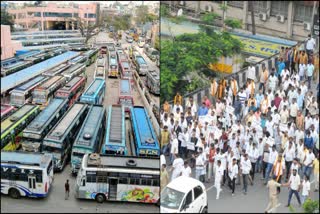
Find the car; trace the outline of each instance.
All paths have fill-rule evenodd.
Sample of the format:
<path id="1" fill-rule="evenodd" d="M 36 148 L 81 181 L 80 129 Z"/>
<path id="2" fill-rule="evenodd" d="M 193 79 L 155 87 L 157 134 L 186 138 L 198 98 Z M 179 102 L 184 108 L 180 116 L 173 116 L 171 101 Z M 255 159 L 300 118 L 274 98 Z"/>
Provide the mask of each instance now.
<path id="1" fill-rule="evenodd" d="M 208 213 L 208 201 L 206 189 L 202 182 L 196 179 L 190 177 L 184 176 L 180 176 L 170 182 L 161 192 L 160 203 L 160 213 Z"/>

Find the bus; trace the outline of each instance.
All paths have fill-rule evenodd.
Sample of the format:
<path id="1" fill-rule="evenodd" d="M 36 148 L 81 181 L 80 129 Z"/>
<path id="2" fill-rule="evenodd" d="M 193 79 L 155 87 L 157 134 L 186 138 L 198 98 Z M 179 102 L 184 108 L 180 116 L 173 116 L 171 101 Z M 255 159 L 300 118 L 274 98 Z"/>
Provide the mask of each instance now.
<path id="1" fill-rule="evenodd" d="M 82 95 L 80 98 L 80 102 L 91 104 L 102 104 L 104 100 L 105 92 L 105 80 L 103 79 L 97 78 L 93 80 L 93 81 Z"/>
<path id="2" fill-rule="evenodd" d="M 40 85 L 35 88 L 32 93 L 33 95 L 32 103 L 40 105 L 42 109 L 48 104 L 51 98 L 53 98 L 55 91 L 64 86 L 66 82 L 66 78 L 62 76 L 58 75 L 60 76 L 54 76 L 49 79 Z"/>
<path id="3" fill-rule="evenodd" d="M 1 193 L 8 195 L 16 200 L 22 196 L 27 197 L 42 198 L 47 197 L 49 193 L 52 186 L 53 178 L 53 167 L 52 156 L 41 153 L 32 153 L 17 151 L 1 151 Z"/>
<path id="4" fill-rule="evenodd" d="M 130 106 L 133 106 L 134 104 L 133 96 L 132 92 L 130 79 L 121 79 L 119 83 L 119 97 L 118 104 L 119 104 L 125 107 L 125 111 L 128 112 L 130 112 Z"/>
<path id="5" fill-rule="evenodd" d="M 68 102 L 67 99 L 58 98 L 54 98 L 44 110 L 23 130 L 22 135 L 22 140 L 21 142 L 23 151 L 28 151 L 39 152 L 41 149 L 41 144 L 43 139 L 52 127 L 54 126 L 67 110 L 68 106 Z"/>
<path id="6" fill-rule="evenodd" d="M 118 64 L 117 59 L 116 52 L 110 52 L 108 64 L 108 76 L 111 77 L 118 77 Z"/>
<path id="7" fill-rule="evenodd" d="M 105 128 L 106 114 L 104 107 L 101 105 L 91 105 L 88 111 L 88 113 L 78 134 L 72 148 L 71 157 L 71 164 L 72 174 L 76 174 L 80 168 L 82 159 L 84 154 L 90 153 L 94 153 L 99 152 L 103 141 L 103 136 Z"/>
<path id="8" fill-rule="evenodd" d="M 108 49 L 108 53 L 110 56 L 110 53 L 115 51 L 116 49 L 115 48 L 115 44 L 112 42 L 107 42 L 106 45 L 107 51 Z"/>
<path id="9" fill-rule="evenodd" d="M 31 66 L 32 64 L 32 62 L 30 61 L 18 61 L 14 63 L 6 66 L 5 67 L 1 67 L 1 77 L 4 77 L 8 75 L 12 74 L 18 71 L 22 70 Z"/>
<path id="10" fill-rule="evenodd" d="M 40 113 L 40 109 L 39 106 L 30 104 L 26 104 L 20 108 L 14 113 L 6 119 L 2 121 L 1 122 L 1 150 L 9 151 L 10 150 L 15 150 L 19 148 L 20 146 L 20 137 L 21 139 L 23 129 Z"/>
<path id="11" fill-rule="evenodd" d="M 84 64 L 75 64 L 77 65 L 73 65 L 66 70 L 61 73 L 61 75 L 65 77 L 67 81 L 69 81 L 75 77 L 75 76 L 79 76 L 81 75 L 86 76 L 85 72 L 86 68 L 86 65 Z"/>
<path id="12" fill-rule="evenodd" d="M 68 100 L 68 104 L 69 108 L 73 103 L 78 100 L 78 99 L 84 90 L 86 82 L 86 78 L 85 77 L 77 76 L 71 80 L 63 87 L 57 90 L 55 94 L 55 97 L 60 98 L 65 98 Z"/>
<path id="13" fill-rule="evenodd" d="M 53 155 L 54 165 L 54 170 L 62 171 L 66 164 L 70 156 L 72 145 L 78 133 L 83 121 L 86 117 L 88 105 L 83 103 L 75 103 L 63 116 L 53 128 L 49 132 L 45 137 L 42 144 L 42 151 L 45 153 L 49 153 Z"/>
<path id="14" fill-rule="evenodd" d="M 38 76 L 34 78 L 19 86 L 18 86 L 11 91 L 10 94 L 10 104 L 17 107 L 20 107 L 26 103 L 31 103 L 32 101 L 32 93 L 33 89 L 44 82 L 50 78 L 48 77 L 42 76 Z"/>
<path id="15" fill-rule="evenodd" d="M 88 57 L 84 55 L 80 55 L 76 57 L 70 60 L 69 59 L 69 63 L 73 65 L 78 63 L 82 63 L 86 64 L 88 60 Z"/>
<path id="16" fill-rule="evenodd" d="M 160 194 L 160 178 L 159 159 L 153 158 L 143 158 L 127 156 L 119 156 L 101 155 L 93 153 L 84 155 L 79 172 L 77 176 L 75 188 L 75 197 L 81 199 L 88 199 L 95 200 L 100 203 L 107 201 L 119 201 L 145 203 L 152 203 L 154 204 L 158 202 Z"/>
<path id="17" fill-rule="evenodd" d="M 158 157 L 160 154 L 159 143 L 153 129 L 151 122 L 145 109 L 143 106 L 133 106 L 135 107 L 131 107 L 131 119 L 133 134 L 135 140 L 136 154 L 137 156 L 146 157 Z"/>
<path id="18" fill-rule="evenodd" d="M 105 58 L 101 55 L 97 58 L 96 63 L 96 67 L 103 67 L 104 69 L 105 65 Z"/>
<path id="19" fill-rule="evenodd" d="M 97 48 L 89 50 L 82 54 L 88 58 L 86 65 L 87 66 L 88 66 L 95 62 L 97 58 L 99 51 L 99 50 L 99 49 Z"/>
<path id="20" fill-rule="evenodd" d="M 149 70 L 151 71 L 147 72 L 145 85 L 149 90 L 152 93 L 158 95 L 160 95 L 160 78 L 158 73 L 154 70 Z"/>
<path id="21" fill-rule="evenodd" d="M 105 79 L 105 68 L 103 67 L 96 67 L 95 73 L 94 74 L 94 78 L 98 78 Z"/>
<path id="22" fill-rule="evenodd" d="M 121 78 L 125 79 L 129 79 L 131 78 L 132 80 L 133 76 L 133 72 L 131 68 L 130 62 L 127 60 L 128 61 L 123 61 L 119 63 L 119 69 L 121 77 Z"/>
<path id="23" fill-rule="evenodd" d="M 126 155 L 128 154 L 128 150 L 126 146 L 126 140 L 125 131 L 126 129 L 125 124 L 125 120 L 124 109 L 122 106 L 118 105 L 111 105 L 113 106 L 109 106 L 107 123 L 106 130 L 105 142 L 103 146 L 102 145 L 101 153 L 103 154 L 122 155 Z"/>
<path id="24" fill-rule="evenodd" d="M 15 112 L 16 109 L 12 106 L 7 104 L 1 104 L 1 121 L 5 120 L 8 117 L 14 112 Z"/>
<path id="25" fill-rule="evenodd" d="M 148 70 L 148 66 L 145 60 L 140 54 L 141 53 L 135 52 L 133 54 L 133 61 L 135 65 L 137 68 L 138 74 L 141 75 L 146 75 L 146 74 Z"/>
<path id="26" fill-rule="evenodd" d="M 72 64 L 63 63 L 53 68 L 48 70 L 49 71 L 45 71 L 44 73 L 41 74 L 45 76 L 51 77 L 55 76 L 59 74 L 70 67 L 71 65 Z"/>

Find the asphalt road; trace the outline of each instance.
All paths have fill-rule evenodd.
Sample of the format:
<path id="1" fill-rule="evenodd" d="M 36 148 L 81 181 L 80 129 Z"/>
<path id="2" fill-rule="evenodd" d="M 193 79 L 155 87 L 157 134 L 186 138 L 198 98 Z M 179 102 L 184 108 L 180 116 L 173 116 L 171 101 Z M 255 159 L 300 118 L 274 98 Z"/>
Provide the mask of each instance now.
<path id="1" fill-rule="evenodd" d="M 159 213 L 159 207 L 152 204 L 124 203 L 125 202 L 105 202 L 100 204 L 92 200 L 79 200 L 74 197 L 74 193 L 75 177 L 71 175 L 70 165 L 67 165 L 61 173 L 55 173 L 54 178 L 54 182 L 50 193 L 48 197 L 44 199 L 36 199 L 23 197 L 18 200 L 13 199 L 5 195 L 1 195 L 1 213 L 44 213 L 48 212 L 63 213 L 141 213 Z M 113 104 L 117 104 L 119 85 L 119 79 L 106 78 L 106 91 L 103 105 L 106 107 Z M 95 62 L 86 68 L 87 79 L 86 88 L 92 83 L 94 76 Z M 70 187 L 70 197 L 68 201 L 64 200 L 64 184 L 67 178 L 69 179 Z M 134 84 L 132 86 L 133 89 L 134 101 L 136 105 L 143 105 L 142 100 Z M 131 128 L 130 120 L 126 119 L 126 131 L 128 132 Z M 106 35 L 102 33 L 96 36 L 99 39 L 104 39 Z M 127 145 L 129 145 L 129 139 L 127 139 Z"/>

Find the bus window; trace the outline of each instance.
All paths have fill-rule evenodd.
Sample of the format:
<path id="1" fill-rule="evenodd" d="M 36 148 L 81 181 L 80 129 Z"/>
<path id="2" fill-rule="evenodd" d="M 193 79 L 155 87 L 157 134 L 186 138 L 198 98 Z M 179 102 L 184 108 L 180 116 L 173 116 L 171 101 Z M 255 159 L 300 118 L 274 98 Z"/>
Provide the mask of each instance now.
<path id="1" fill-rule="evenodd" d="M 161 186 L 159 184 L 159 180 L 157 179 L 153 179 L 152 186 L 159 186 L 157 187 Z"/>
<path id="2" fill-rule="evenodd" d="M 130 178 L 130 184 L 136 185 L 140 185 L 140 179 L 136 178 L 138 179 L 132 178 Z"/>
<path id="3" fill-rule="evenodd" d="M 51 160 L 47 168 L 47 175 L 49 175 L 52 169 L 52 164 L 53 164 Z"/>
<path id="4" fill-rule="evenodd" d="M 90 174 L 86 176 L 86 181 L 89 183 L 95 183 L 97 179 L 96 180 L 96 175 L 94 175 Z"/>
<path id="5" fill-rule="evenodd" d="M 97 182 L 106 183 L 107 183 L 107 176 L 97 176 Z"/>
<path id="6" fill-rule="evenodd" d="M 128 184 L 128 179 L 126 178 L 120 178 L 119 180 L 119 184 Z"/>
<path id="7" fill-rule="evenodd" d="M 38 183 L 42 183 L 42 175 L 38 174 L 36 176 L 36 182 Z"/>

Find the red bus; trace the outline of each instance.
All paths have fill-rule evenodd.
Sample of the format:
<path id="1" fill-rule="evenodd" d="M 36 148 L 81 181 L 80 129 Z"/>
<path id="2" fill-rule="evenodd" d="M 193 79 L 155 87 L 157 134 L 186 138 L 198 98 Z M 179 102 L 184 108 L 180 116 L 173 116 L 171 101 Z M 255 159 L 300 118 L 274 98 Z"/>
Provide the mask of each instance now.
<path id="1" fill-rule="evenodd" d="M 120 79 L 119 86 L 119 97 L 118 104 L 119 104 L 125 107 L 125 111 L 128 112 L 130 112 L 130 106 L 133 106 L 134 104 L 133 96 L 131 87 L 131 83 L 130 79 Z"/>
<path id="2" fill-rule="evenodd" d="M 72 79 L 63 87 L 57 90 L 55 96 L 61 98 L 67 98 L 69 101 L 68 106 L 70 107 L 81 95 L 85 87 L 86 82 L 86 78 L 82 76 L 77 76 Z"/>
<path id="3" fill-rule="evenodd" d="M 121 78 L 126 79 L 132 79 L 133 77 L 133 72 L 131 68 L 130 62 L 127 60 L 128 61 L 123 61 L 119 63 L 119 69 L 121 77 Z"/>

